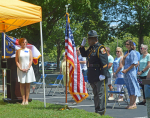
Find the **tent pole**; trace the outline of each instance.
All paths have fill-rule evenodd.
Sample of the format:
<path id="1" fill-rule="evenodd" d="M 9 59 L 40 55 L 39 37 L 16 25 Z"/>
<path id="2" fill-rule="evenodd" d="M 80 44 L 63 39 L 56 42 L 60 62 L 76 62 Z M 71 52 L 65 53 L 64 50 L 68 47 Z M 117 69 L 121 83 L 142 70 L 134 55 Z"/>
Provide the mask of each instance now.
<path id="1" fill-rule="evenodd" d="M 41 46 L 42 60 L 42 70 L 43 82 L 44 96 L 44 107 L 46 107 L 46 103 L 45 94 L 45 82 L 44 69 L 44 63 L 43 50 L 43 41 L 42 28 L 42 21 L 40 21 L 40 30 L 41 42 Z"/>
<path id="2" fill-rule="evenodd" d="M 5 97 L 5 81 L 6 69 L 4 69 L 4 74 L 3 72 L 4 76 L 4 99 Z M 5 31 L 4 33 L 4 41 L 3 39 L 4 43 L 3 46 L 4 44 L 4 60 L 5 58 Z"/>

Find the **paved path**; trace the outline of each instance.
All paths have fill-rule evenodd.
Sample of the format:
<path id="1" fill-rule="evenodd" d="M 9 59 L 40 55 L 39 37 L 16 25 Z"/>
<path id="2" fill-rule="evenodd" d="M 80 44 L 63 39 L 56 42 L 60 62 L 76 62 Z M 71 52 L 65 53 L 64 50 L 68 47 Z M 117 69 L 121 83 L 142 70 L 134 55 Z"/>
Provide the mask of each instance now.
<path id="1" fill-rule="evenodd" d="M 105 115 L 107 115 L 111 116 L 115 118 L 147 118 L 147 107 L 142 105 L 137 105 L 137 109 L 131 110 L 125 109 L 125 108 L 127 105 L 127 103 L 123 102 L 121 102 L 121 106 L 120 106 L 117 104 L 116 104 L 114 109 L 112 109 L 112 107 L 114 103 L 114 101 L 108 101 L 106 113 Z M 94 103 L 91 99 L 90 96 L 85 100 L 80 103 L 75 105 L 71 103 L 74 103 L 74 101 L 71 96 L 72 95 L 68 94 L 68 106 L 74 108 L 83 109 L 89 112 L 95 112 L 94 107 Z M 65 96 L 66 95 L 57 93 L 53 96 L 49 95 L 48 96 L 46 92 L 46 102 L 49 103 L 56 104 L 60 104 L 65 103 Z M 43 102 L 43 89 L 39 89 L 39 92 L 37 94 L 33 93 L 30 94 L 30 98 L 32 98 L 34 100 L 38 100 Z M 0 92 L 2 92 L 2 86 L 0 86 Z M 44 103 L 43 103 L 43 107 L 44 107 Z M 31 91 L 32 93 L 32 90 Z"/>
<path id="2" fill-rule="evenodd" d="M 125 109 L 125 108 L 127 105 L 127 103 L 123 102 L 121 102 L 121 106 L 120 106 L 117 104 L 116 104 L 114 109 L 112 109 L 112 107 L 114 103 L 114 101 L 109 101 L 107 105 L 107 107 L 106 114 L 104 115 L 108 115 L 111 116 L 115 118 L 147 118 L 147 107 L 142 105 L 137 105 L 137 109 L 131 110 Z M 83 109 L 89 112 L 93 112 L 95 111 L 94 108 L 94 103 L 89 96 L 86 100 L 85 100 L 78 104 L 75 105 L 71 104 L 75 102 L 74 101 L 70 95 L 69 93 L 68 96 L 68 106 L 71 107 L 81 109 Z M 66 95 L 57 93 L 53 96 L 49 95 L 46 94 L 46 102 L 49 103 L 58 104 L 56 103 L 60 104 L 65 103 L 65 96 Z M 44 101 L 43 98 L 43 90 L 41 90 L 43 89 L 39 90 L 38 94 L 34 94 L 32 93 L 30 94 L 30 98 L 32 98 L 34 100 Z M 44 107 L 44 104 L 43 105 Z"/>

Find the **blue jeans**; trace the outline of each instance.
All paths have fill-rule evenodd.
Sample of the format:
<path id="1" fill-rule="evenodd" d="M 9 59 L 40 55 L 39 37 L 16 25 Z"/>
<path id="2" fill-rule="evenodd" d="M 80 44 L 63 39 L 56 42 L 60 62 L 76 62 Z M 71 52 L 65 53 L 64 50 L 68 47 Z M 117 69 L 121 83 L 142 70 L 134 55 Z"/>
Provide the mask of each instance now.
<path id="1" fill-rule="evenodd" d="M 82 72 L 83 76 L 87 76 L 87 70 L 82 70 Z"/>

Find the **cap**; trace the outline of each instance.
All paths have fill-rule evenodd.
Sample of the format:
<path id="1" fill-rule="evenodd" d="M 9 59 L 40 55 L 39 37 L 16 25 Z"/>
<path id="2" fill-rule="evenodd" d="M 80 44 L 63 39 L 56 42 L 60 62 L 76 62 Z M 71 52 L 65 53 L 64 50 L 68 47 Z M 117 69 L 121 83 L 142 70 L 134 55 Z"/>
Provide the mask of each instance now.
<path id="1" fill-rule="evenodd" d="M 136 45 L 133 41 L 133 45 L 136 46 Z"/>
<path id="2" fill-rule="evenodd" d="M 92 30 L 88 32 L 88 37 L 97 37 L 100 36 L 96 34 L 98 33 L 94 30 Z"/>

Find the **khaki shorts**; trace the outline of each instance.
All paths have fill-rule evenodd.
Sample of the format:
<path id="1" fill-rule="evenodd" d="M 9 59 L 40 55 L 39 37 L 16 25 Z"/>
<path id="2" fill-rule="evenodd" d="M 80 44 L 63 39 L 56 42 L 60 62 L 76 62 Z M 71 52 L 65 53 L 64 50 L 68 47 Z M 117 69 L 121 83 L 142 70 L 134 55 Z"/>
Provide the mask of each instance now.
<path id="1" fill-rule="evenodd" d="M 108 78 L 108 85 L 112 85 L 113 77 L 113 73 L 110 73 L 110 76 L 112 77 Z"/>

